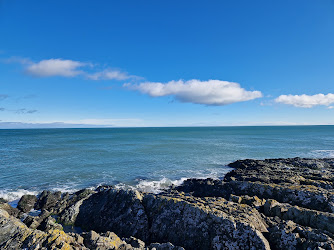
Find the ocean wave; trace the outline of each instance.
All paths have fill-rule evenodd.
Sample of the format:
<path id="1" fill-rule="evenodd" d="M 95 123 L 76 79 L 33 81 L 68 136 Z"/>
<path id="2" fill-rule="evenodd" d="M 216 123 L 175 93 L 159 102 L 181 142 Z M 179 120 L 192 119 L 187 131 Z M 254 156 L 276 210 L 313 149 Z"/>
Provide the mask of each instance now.
<path id="1" fill-rule="evenodd" d="M 61 187 L 57 187 L 51 188 L 51 191 L 58 192 L 60 191 L 62 193 L 68 192 L 69 193 L 74 193 L 80 190 L 79 188 L 75 188 L 71 186 L 65 186 Z"/>
<path id="2" fill-rule="evenodd" d="M 334 150 L 314 150 L 310 152 L 309 155 L 314 158 L 334 158 Z"/>
<path id="3" fill-rule="evenodd" d="M 204 179 L 209 178 L 218 179 L 223 177 L 232 168 L 224 167 L 225 168 L 219 167 L 221 168 L 214 168 L 198 170 L 184 170 L 178 171 L 177 175 L 181 177 L 173 179 L 165 177 L 163 173 L 160 173 L 160 179 L 156 178 L 142 180 L 142 179 L 137 180 L 137 183 L 129 184 L 123 183 L 119 183 L 113 186 L 118 189 L 128 189 L 137 190 L 143 192 L 153 193 L 157 194 L 167 189 L 172 186 L 178 186 L 182 184 L 186 179 L 193 178 Z M 11 203 L 12 206 L 16 206 L 18 201 L 23 195 L 28 194 L 37 195 L 44 190 L 24 190 L 26 189 L 10 190 L 6 189 L 4 190 L 0 190 L 0 198 L 3 198 Z M 49 190 L 54 192 L 59 191 L 63 193 L 67 192 L 70 193 L 74 193 L 83 188 L 84 187 L 79 188 L 78 182 L 65 185 L 58 185 L 54 187 L 49 188 Z M 99 186 L 107 184 L 105 182 L 93 186 L 85 187 L 93 190 Z"/>
<path id="4" fill-rule="evenodd" d="M 167 189 L 172 186 L 178 186 L 182 184 L 186 179 L 193 178 L 202 179 L 211 178 L 216 179 L 223 178 L 227 172 L 231 171 L 231 168 L 227 167 L 212 168 L 199 170 L 193 169 L 184 170 L 178 171 L 179 176 L 183 176 L 178 179 L 173 180 L 169 178 L 163 176 L 158 180 L 139 180 L 138 184 L 134 186 L 130 186 L 121 183 L 115 186 L 118 188 L 127 189 L 133 189 L 138 190 L 144 192 L 155 193 L 159 193 Z"/>
<path id="5" fill-rule="evenodd" d="M 162 178 L 161 180 L 155 181 L 142 180 L 136 185 L 136 189 L 143 192 L 158 193 L 159 193 L 168 188 L 172 186 L 172 185 L 177 186 L 181 185 L 187 178 L 182 178 L 178 180 L 174 180 L 174 181 L 167 178 Z"/>
<path id="6" fill-rule="evenodd" d="M 182 184 L 187 178 L 182 178 L 178 180 L 171 180 L 165 177 L 159 180 L 143 180 L 139 181 L 137 185 L 129 185 L 124 183 L 120 183 L 116 185 L 115 186 L 116 189 L 126 189 L 137 190 L 142 192 L 153 193 L 157 194 L 167 189 L 172 186 L 178 186 Z"/>
<path id="7" fill-rule="evenodd" d="M 36 191 L 27 190 L 23 189 L 13 190 L 3 189 L 5 190 L 0 190 L 0 198 L 2 198 L 6 200 L 11 202 L 19 199 L 24 195 L 28 194 L 35 195 L 36 195 L 40 192 Z"/>

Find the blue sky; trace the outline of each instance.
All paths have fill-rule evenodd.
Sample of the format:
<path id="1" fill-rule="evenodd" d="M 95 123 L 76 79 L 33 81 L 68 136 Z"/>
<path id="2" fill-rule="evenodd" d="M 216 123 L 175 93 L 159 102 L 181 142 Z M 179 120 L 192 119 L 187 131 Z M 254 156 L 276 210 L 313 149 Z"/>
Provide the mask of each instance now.
<path id="1" fill-rule="evenodd" d="M 266 0 L 194 1 L 33 1 L 2 0 L 0 7 L 0 127 L 49 127 L 112 126 L 200 126 L 245 125 L 334 124 L 334 0 L 292 0 L 270 1 Z"/>

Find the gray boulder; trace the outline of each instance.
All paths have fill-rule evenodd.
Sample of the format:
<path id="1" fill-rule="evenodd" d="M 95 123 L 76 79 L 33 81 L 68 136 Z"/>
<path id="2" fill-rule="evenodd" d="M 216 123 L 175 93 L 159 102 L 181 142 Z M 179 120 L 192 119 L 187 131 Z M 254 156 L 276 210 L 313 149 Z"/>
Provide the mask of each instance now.
<path id="1" fill-rule="evenodd" d="M 27 194 L 29 195 L 23 195 L 19 201 L 17 207 L 20 210 L 25 213 L 29 212 L 32 208 L 33 209 L 37 200 L 37 197 L 35 195 L 31 195 Z"/>
<path id="2" fill-rule="evenodd" d="M 75 225 L 84 229 L 93 230 L 99 232 L 104 232 L 111 231 L 115 232 L 122 237 L 128 237 L 133 236 L 141 239 L 145 241 L 148 240 L 149 224 L 145 209 L 142 203 L 142 195 L 137 191 L 125 190 L 107 189 L 92 195 L 81 203 L 79 211 L 76 217 Z"/>
<path id="3" fill-rule="evenodd" d="M 35 209 L 40 210 L 50 210 L 48 211 L 54 210 L 54 209 L 56 205 L 61 199 L 61 192 L 59 192 L 43 191 L 38 198 L 37 203 L 36 201 Z"/>

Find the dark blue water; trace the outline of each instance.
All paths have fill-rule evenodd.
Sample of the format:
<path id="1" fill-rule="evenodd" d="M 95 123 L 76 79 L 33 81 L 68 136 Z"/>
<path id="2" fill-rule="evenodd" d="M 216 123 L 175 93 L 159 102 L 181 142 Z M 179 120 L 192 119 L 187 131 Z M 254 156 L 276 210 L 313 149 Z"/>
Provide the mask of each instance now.
<path id="1" fill-rule="evenodd" d="M 197 177 L 221 177 L 228 171 L 227 164 L 238 159 L 251 158 L 257 159 L 283 157 L 334 157 L 334 126 L 273 126 L 271 127 L 213 127 L 191 128 L 112 128 L 90 129 L 42 129 L 20 130 L 0 130 L 0 196 L 12 199 L 26 192 L 37 192 L 44 189 L 61 190 L 73 190 L 86 187 L 92 187 L 100 184 L 127 185 L 136 186 L 145 190 L 157 189 L 172 182 L 179 183 L 182 178 Z"/>

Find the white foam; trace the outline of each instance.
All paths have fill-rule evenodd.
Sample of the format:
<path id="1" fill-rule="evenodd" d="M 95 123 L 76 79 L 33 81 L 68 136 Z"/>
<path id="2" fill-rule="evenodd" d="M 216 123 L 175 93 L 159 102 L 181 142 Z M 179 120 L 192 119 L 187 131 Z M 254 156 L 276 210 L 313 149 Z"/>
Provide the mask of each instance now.
<path id="1" fill-rule="evenodd" d="M 170 178 L 163 177 L 159 180 L 141 180 L 138 184 L 134 186 L 122 183 L 115 185 L 115 188 L 120 189 L 127 189 L 136 190 L 144 192 L 155 193 L 159 193 L 167 189 L 173 185 L 178 186 L 182 184 L 186 179 L 193 178 L 202 179 L 211 178 L 216 179 L 224 177 L 226 173 L 232 169 L 228 167 L 213 168 L 200 170 L 189 170 L 179 171 L 180 175 L 185 177 L 174 180 L 168 179 Z M 163 176 L 163 172 L 159 173 Z"/>
<path id="2" fill-rule="evenodd" d="M 225 167 L 217 167 L 219 168 L 200 169 L 202 170 L 194 169 L 182 170 L 178 171 L 178 175 L 183 177 L 178 179 L 174 180 L 163 176 L 168 176 L 168 173 L 162 171 L 160 172 L 156 172 L 157 176 L 161 176 L 160 180 L 140 180 L 137 184 L 131 185 L 120 183 L 114 186 L 115 188 L 120 189 L 129 189 L 143 191 L 141 192 L 159 193 L 167 189 L 173 185 L 178 186 L 182 184 L 186 179 L 192 178 L 203 179 L 210 178 L 217 179 L 222 177 L 231 170 L 231 168 Z M 4 189 L 0 191 L 0 198 L 3 198 L 11 202 L 12 206 L 16 205 L 21 197 L 26 194 L 38 195 L 42 190 L 36 191 L 27 190 L 23 189 L 13 190 Z M 67 192 L 70 193 L 74 193 L 82 189 L 77 187 L 79 186 L 74 183 L 71 185 L 58 185 L 48 190 L 55 191 L 59 191 L 63 193 Z M 105 183 L 100 183 L 99 185 L 89 187 L 87 188 L 93 190 Z M 333 152 L 332 153 L 334 158 L 334 150 L 329 150 Z"/>
<path id="3" fill-rule="evenodd" d="M 71 186 L 65 186 L 61 187 L 55 187 L 50 189 L 55 192 L 61 191 L 59 192 L 63 193 L 67 192 L 70 193 L 74 193 L 80 190 L 80 189 L 69 187 Z"/>
<path id="4" fill-rule="evenodd" d="M 17 200 L 18 200 L 24 195 L 29 194 L 33 195 L 37 195 L 39 193 L 36 191 L 31 191 L 23 189 L 14 190 L 10 190 L 4 189 L 5 190 L 0 190 L 0 198 L 2 198 L 6 200 L 11 202 Z"/>
<path id="5" fill-rule="evenodd" d="M 310 155 L 315 158 L 334 158 L 334 150 L 314 150 L 310 152 Z"/>
<path id="6" fill-rule="evenodd" d="M 162 178 L 161 180 L 155 181 L 151 181 L 143 180 L 139 182 L 136 186 L 136 189 L 143 192 L 158 193 L 159 193 L 173 185 L 177 186 L 182 184 L 187 178 L 182 178 L 178 180 L 175 180 L 173 181 L 167 178 Z"/>
<path id="7" fill-rule="evenodd" d="M 117 184 L 113 187 L 117 189 L 122 189 L 126 190 L 127 189 L 135 190 L 136 188 L 133 186 L 127 184 L 121 183 Z"/>
<path id="8" fill-rule="evenodd" d="M 22 196 L 28 194 L 32 195 L 36 195 L 36 196 L 44 190 L 35 191 L 22 189 L 15 190 L 3 189 L 4 190 L 0 190 L 0 198 L 2 198 L 6 200 L 10 203 L 11 206 L 15 207 L 18 205 L 17 204 Z M 76 192 L 80 190 L 79 188 L 74 188 L 70 186 L 60 186 L 56 187 L 49 189 L 54 192 L 59 191 L 63 193 L 67 192 L 71 194 Z M 93 186 L 88 188 L 94 190 L 96 187 L 97 186 Z"/>

